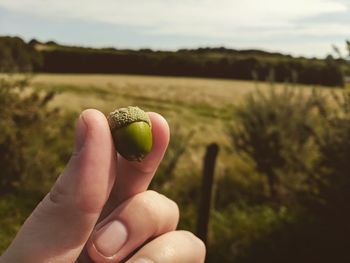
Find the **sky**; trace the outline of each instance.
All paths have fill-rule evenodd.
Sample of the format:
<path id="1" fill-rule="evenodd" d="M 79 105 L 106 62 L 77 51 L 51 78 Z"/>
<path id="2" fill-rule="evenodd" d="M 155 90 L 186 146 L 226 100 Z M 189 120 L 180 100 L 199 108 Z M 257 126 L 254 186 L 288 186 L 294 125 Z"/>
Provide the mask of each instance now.
<path id="1" fill-rule="evenodd" d="M 43 41 L 53 40 L 63 44 L 96 47 L 133 48 L 131 49 L 148 48 L 162 50 L 175 50 L 181 48 L 214 47 L 222 46 L 237 49 L 259 49 L 299 56 L 314 57 L 324 57 L 332 52 L 332 45 L 338 46 L 345 56 L 345 40 L 350 38 L 350 0 L 69 0 L 0 0 L 0 35 L 20 36 L 28 41 L 33 38 Z"/>

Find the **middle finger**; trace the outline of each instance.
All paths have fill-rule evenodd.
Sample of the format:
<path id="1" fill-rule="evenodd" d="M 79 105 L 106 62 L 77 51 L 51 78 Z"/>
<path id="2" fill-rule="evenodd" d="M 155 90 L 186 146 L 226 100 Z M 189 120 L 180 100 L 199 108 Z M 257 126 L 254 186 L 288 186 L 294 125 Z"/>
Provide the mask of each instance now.
<path id="1" fill-rule="evenodd" d="M 88 252 L 91 258 L 97 262 L 119 262 L 131 253 L 149 239 L 170 231 L 175 230 L 179 217 L 179 211 L 176 203 L 165 197 L 153 191 L 147 191 L 136 195 L 127 200 L 97 225 L 87 245 Z"/>

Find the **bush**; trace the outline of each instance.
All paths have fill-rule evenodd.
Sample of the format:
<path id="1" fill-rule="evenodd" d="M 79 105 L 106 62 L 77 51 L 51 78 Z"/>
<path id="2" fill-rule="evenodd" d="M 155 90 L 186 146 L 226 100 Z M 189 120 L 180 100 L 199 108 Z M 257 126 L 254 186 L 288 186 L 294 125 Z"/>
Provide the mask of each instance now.
<path id="1" fill-rule="evenodd" d="M 213 211 L 212 214 L 210 237 L 208 248 L 207 262 L 270 262 L 268 261 L 261 261 L 254 253 L 254 246 L 261 242 L 267 247 L 273 246 L 275 241 L 272 237 L 272 233 L 276 232 L 282 229 L 286 229 L 289 224 L 294 221 L 294 215 L 283 206 L 277 210 L 272 208 L 267 205 L 247 205 L 243 202 L 232 204 L 223 211 Z"/>
<path id="2" fill-rule="evenodd" d="M 317 126 L 319 119 L 320 105 L 324 105 L 325 99 L 321 94 L 315 91 L 309 96 L 305 95 L 303 91 L 287 88 L 282 91 L 272 89 L 268 92 L 258 90 L 246 98 L 245 104 L 237 108 L 235 114 L 236 121 L 232 126 L 229 133 L 236 151 L 253 161 L 257 171 L 267 179 L 271 200 L 287 202 L 287 200 L 293 201 L 300 190 L 308 191 L 306 183 L 307 176 L 314 171 L 318 158 L 314 135 L 317 130 Z"/>
<path id="3" fill-rule="evenodd" d="M 347 246 L 349 242 L 350 230 L 349 224 L 350 214 L 349 204 L 350 200 L 350 179 L 349 175 L 350 167 L 348 159 L 350 155 L 350 93 L 346 91 L 335 93 L 329 98 L 317 92 L 308 95 L 295 90 L 285 89 L 282 93 L 272 89 L 269 93 L 257 92 L 247 98 L 246 103 L 238 107 L 235 113 L 236 121 L 232 126 L 229 132 L 234 146 L 237 152 L 254 163 L 257 171 L 266 178 L 270 189 L 270 199 L 265 204 L 277 211 L 283 207 L 292 212 L 292 220 L 256 239 L 248 245 L 248 253 L 242 254 L 238 257 L 240 262 L 348 262 Z M 258 219 L 256 225 L 264 224 Z"/>
<path id="4" fill-rule="evenodd" d="M 340 94 L 333 94 L 333 103 L 329 107 L 323 117 L 325 124 L 322 133 L 318 135 L 317 142 L 320 153 L 320 159 L 318 163 L 317 172 L 318 176 L 314 179 L 314 183 L 317 187 L 318 191 L 309 205 L 309 209 L 315 210 L 315 213 L 321 213 L 337 225 L 339 222 L 343 222 L 345 226 L 350 219 L 350 211 L 349 207 L 350 197 L 350 175 L 349 177 L 350 165 L 349 161 L 350 153 L 350 92 L 344 92 Z M 347 230 L 350 234 L 350 227 L 346 227 Z"/>
<path id="5" fill-rule="evenodd" d="M 18 189 L 28 189 L 42 191 L 46 191 L 53 181 L 62 167 L 63 164 L 68 158 L 71 141 L 74 122 L 71 115 L 66 115 L 49 106 L 50 101 L 54 98 L 55 93 L 49 91 L 45 92 L 41 92 L 29 86 L 28 79 L 12 80 L 6 78 L 0 79 L 0 127 L 1 131 L 0 138 L 0 169 L 2 172 L 0 179 L 0 193 L 2 194 L 14 192 Z"/>

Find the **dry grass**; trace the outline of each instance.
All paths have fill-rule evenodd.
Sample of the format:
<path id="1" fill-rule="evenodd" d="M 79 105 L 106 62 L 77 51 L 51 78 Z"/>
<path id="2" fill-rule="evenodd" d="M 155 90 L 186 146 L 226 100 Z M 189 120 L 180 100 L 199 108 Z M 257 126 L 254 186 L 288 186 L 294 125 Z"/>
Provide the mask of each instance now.
<path id="1" fill-rule="evenodd" d="M 96 108 L 106 113 L 117 107 L 122 107 L 128 105 L 138 105 L 146 110 L 159 112 L 167 119 L 173 131 L 177 132 L 179 127 L 187 133 L 194 128 L 196 132 L 185 156 L 186 164 L 182 167 L 184 170 L 193 165 L 201 168 L 201 160 L 204 154 L 205 147 L 208 143 L 215 142 L 219 143 L 222 149 L 219 164 L 219 171 L 232 164 L 230 142 L 225 131 L 228 122 L 233 120 L 233 105 L 241 102 L 245 95 L 258 89 L 269 90 L 270 85 L 266 83 L 255 83 L 251 81 L 241 81 L 195 78 L 167 77 L 116 75 L 90 75 L 68 74 L 41 74 L 35 76 L 32 82 L 35 87 L 55 89 L 59 93 L 54 102 L 54 106 L 78 112 L 86 108 Z M 311 91 L 309 86 L 297 86 L 307 94 Z M 285 84 L 276 84 L 275 88 L 282 90 Z"/>
<path id="2" fill-rule="evenodd" d="M 256 88 L 257 84 L 251 81 L 243 81 L 197 78 L 169 77 L 140 76 L 122 75 L 90 75 L 68 74 L 41 74 L 34 77 L 35 83 L 49 83 L 52 85 L 70 85 L 82 88 L 93 87 L 122 96 L 144 97 L 150 99 L 164 100 L 175 103 L 177 102 L 193 104 L 208 104 L 212 106 L 222 106 L 236 102 L 241 99 L 244 95 L 252 91 Z M 263 89 L 267 89 L 270 85 L 266 83 L 258 83 L 258 88 Z M 308 89 L 311 86 L 299 85 L 299 88 Z M 286 85 L 277 83 L 276 88 L 281 88 Z"/>

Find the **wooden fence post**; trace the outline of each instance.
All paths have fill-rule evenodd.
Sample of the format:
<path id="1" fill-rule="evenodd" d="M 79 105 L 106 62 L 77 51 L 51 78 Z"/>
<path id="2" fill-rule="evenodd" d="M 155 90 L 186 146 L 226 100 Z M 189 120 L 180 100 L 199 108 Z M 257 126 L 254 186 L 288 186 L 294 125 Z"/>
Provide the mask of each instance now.
<path id="1" fill-rule="evenodd" d="M 203 164 L 203 172 L 201 194 L 201 198 L 199 208 L 198 218 L 197 225 L 197 236 L 207 245 L 207 237 L 208 227 L 210 212 L 211 201 L 213 181 L 214 177 L 215 164 L 217 155 L 218 155 L 219 147 L 216 143 L 211 143 L 213 144 L 208 145 L 206 151 Z"/>

